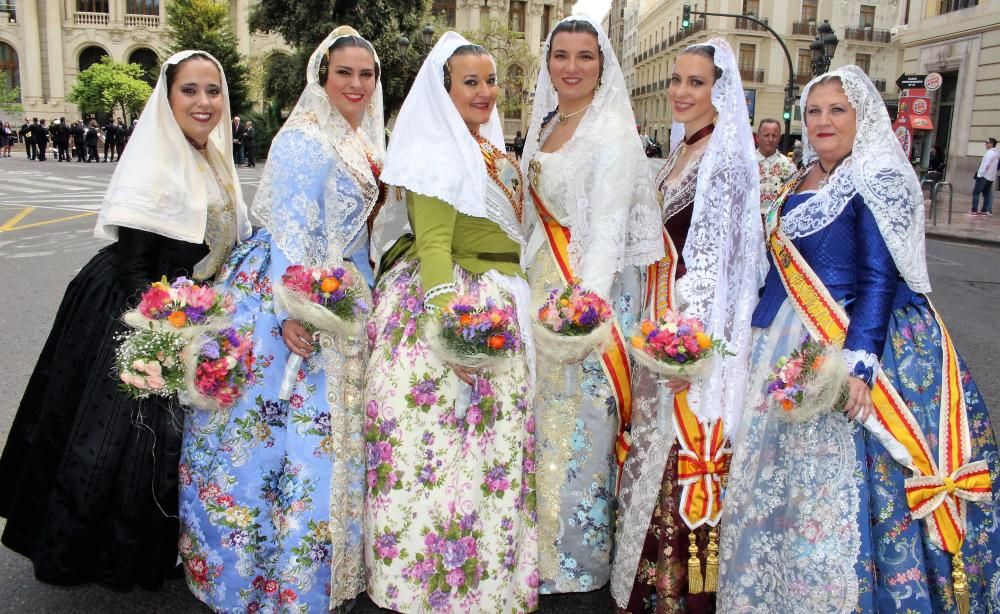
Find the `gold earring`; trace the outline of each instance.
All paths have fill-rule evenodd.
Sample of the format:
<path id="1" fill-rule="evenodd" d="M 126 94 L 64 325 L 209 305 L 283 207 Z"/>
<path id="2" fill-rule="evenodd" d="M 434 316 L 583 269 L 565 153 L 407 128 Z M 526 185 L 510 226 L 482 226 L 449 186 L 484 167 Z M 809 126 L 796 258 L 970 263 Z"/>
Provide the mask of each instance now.
<path id="1" fill-rule="evenodd" d="M 370 101 L 367 106 L 367 111 L 369 115 L 373 115 L 375 111 L 374 104 Z"/>

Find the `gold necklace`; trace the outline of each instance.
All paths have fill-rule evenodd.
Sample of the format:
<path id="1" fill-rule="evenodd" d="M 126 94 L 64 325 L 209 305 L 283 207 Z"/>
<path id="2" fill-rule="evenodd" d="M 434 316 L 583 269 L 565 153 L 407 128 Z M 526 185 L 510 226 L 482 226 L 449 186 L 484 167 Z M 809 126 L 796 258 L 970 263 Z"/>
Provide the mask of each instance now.
<path id="1" fill-rule="evenodd" d="M 585 111 L 590 107 L 592 103 L 591 103 L 575 112 L 568 114 L 563 114 L 557 106 L 556 112 L 558 120 L 560 124 L 566 124 L 569 118 L 573 117 Z"/>

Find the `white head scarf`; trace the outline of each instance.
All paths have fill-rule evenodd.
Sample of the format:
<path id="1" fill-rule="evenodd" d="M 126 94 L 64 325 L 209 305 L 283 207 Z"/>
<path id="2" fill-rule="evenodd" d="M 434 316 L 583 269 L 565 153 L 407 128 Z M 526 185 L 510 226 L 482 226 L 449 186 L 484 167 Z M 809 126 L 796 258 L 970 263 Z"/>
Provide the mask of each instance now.
<path id="1" fill-rule="evenodd" d="M 856 112 L 856 135 L 851 156 L 836 169 L 827 184 L 808 200 L 782 218 L 782 228 L 792 239 L 810 235 L 825 227 L 838 217 L 855 193 L 860 193 L 874 217 L 897 268 L 909 287 L 916 292 L 930 292 L 930 286 L 925 257 L 924 220 L 924 203 L 919 181 L 895 136 L 882 98 L 868 76 L 857 66 L 847 65 L 813 79 L 804 88 L 801 99 L 802 117 L 806 118 L 806 106 L 811 88 L 826 78 L 839 78 L 846 96 Z M 806 128 L 802 137 L 803 159 L 808 164 L 817 158 Z"/>
<path id="2" fill-rule="evenodd" d="M 727 339 L 727 349 L 735 355 L 716 361 L 710 373 L 691 389 L 688 396 L 691 407 L 703 419 L 723 418 L 727 433 L 734 434 L 739 423 L 749 366 L 751 328 L 750 322 L 767 269 L 763 231 L 759 208 L 759 167 L 740 76 L 733 50 L 725 40 L 717 38 L 704 43 L 714 48 L 714 65 L 722 70 L 722 75 L 713 85 L 711 98 L 718 115 L 715 129 L 699 164 L 692 218 L 683 250 L 686 273 L 677 283 L 677 293 L 685 303 L 682 307 L 685 315 L 698 317 L 712 335 Z M 675 129 L 683 134 L 683 124 L 675 124 Z"/>
<path id="3" fill-rule="evenodd" d="M 396 186 L 445 201 L 463 214 L 489 219 L 486 194 L 488 178 L 480 147 L 466 125 L 444 86 L 443 67 L 457 48 L 471 43 L 456 32 L 447 32 L 438 41 L 421 67 L 398 115 L 388 148 L 382 180 L 387 186 Z M 505 145 L 499 115 L 494 107 L 488 122 L 480 127 L 480 135 L 503 152 Z"/>
<path id="4" fill-rule="evenodd" d="M 208 150 L 224 183 L 231 183 L 235 192 L 231 194 L 237 217 L 237 237 L 242 240 L 250 235 L 251 230 L 232 155 L 232 130 L 229 95 L 225 74 L 219 61 L 204 51 L 186 50 L 173 55 L 161 66 L 159 79 L 144 109 L 107 189 L 95 230 L 97 238 L 117 240 L 119 226 L 142 230 L 186 242 L 199 243 L 204 242 L 207 220 L 208 194 L 204 176 L 201 172 L 195 158 L 197 154 L 177 124 L 170 107 L 166 73 L 168 67 L 179 64 L 194 55 L 204 56 L 215 64 L 220 74 L 223 98 L 222 117 L 209 135 Z"/>
<path id="5" fill-rule="evenodd" d="M 617 272 L 630 265 L 645 266 L 664 256 L 658 206 L 646 156 L 635 129 L 635 120 L 622 70 L 608 37 L 599 23 L 584 15 L 572 15 L 558 23 L 578 21 L 587 23 L 596 31 L 603 64 L 599 87 L 590 106 L 585 112 L 573 136 L 559 151 L 580 161 L 570 182 L 576 206 L 570 208 L 570 226 L 572 230 L 569 252 L 574 272 L 592 268 L 584 265 L 595 233 L 615 232 L 620 235 L 617 253 L 609 255 L 606 266 Z M 558 106 L 558 95 L 553 85 L 546 61 L 552 41 L 551 31 L 542 51 L 532 114 L 522 156 L 522 172 L 527 178 L 528 166 L 544 139 L 542 123 Z M 627 160 L 622 173 L 601 174 L 601 160 Z M 608 209 L 614 206 L 625 208 L 628 214 L 615 216 L 608 224 L 594 224 L 610 213 Z M 525 207 L 530 223 L 534 221 L 534 207 Z M 622 169 L 623 165 L 616 164 L 615 169 Z"/>
<path id="6" fill-rule="evenodd" d="M 376 164 L 381 164 L 385 153 L 383 102 L 381 80 L 377 82 L 373 95 L 358 130 L 354 130 L 333 104 L 320 81 L 320 71 L 325 65 L 329 49 L 338 39 L 348 36 L 360 37 L 357 31 L 346 25 L 334 30 L 313 52 L 307 66 L 307 84 L 291 114 L 279 133 L 290 131 L 309 137 L 304 146 L 320 142 L 327 156 L 335 156 L 355 180 L 365 206 L 364 212 L 354 217 L 354 224 L 344 225 L 344 202 L 351 197 L 337 182 L 337 172 L 326 178 L 323 191 L 323 203 L 276 202 L 275 177 L 289 174 L 295 161 L 274 156 L 268 158 L 251 210 L 253 214 L 270 233 L 278 246 L 292 261 L 309 266 L 327 266 L 342 260 L 344 251 L 365 222 L 378 197 L 378 182 L 374 176 L 368 154 L 372 155 Z M 280 211 L 286 207 L 299 207 L 295 215 L 285 217 Z M 375 65 L 380 68 L 379 58 L 375 54 Z"/>

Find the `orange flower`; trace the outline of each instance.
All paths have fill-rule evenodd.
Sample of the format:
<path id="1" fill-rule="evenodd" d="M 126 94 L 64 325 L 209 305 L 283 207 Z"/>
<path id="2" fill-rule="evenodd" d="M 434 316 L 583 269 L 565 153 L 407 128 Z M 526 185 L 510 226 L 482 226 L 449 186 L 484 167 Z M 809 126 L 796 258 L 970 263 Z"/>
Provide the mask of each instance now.
<path id="1" fill-rule="evenodd" d="M 702 349 L 709 349 L 712 345 L 712 341 L 710 337 L 704 333 L 700 331 L 696 333 L 696 338 L 698 345 Z"/>
<path id="2" fill-rule="evenodd" d="M 186 322 L 186 315 L 183 311 L 179 310 L 170 314 L 167 318 L 168 322 L 176 328 L 180 328 L 184 326 Z"/>
<path id="3" fill-rule="evenodd" d="M 643 349 L 645 346 L 645 341 L 643 337 L 637 335 L 631 337 L 631 344 L 633 348 L 639 349 Z"/>
<path id="4" fill-rule="evenodd" d="M 648 336 L 655 328 L 654 324 L 650 320 L 646 320 L 641 323 L 640 330 L 644 336 Z"/>
<path id="5" fill-rule="evenodd" d="M 469 314 L 462 314 L 459 319 L 459 323 L 463 326 L 469 326 L 472 322 L 472 316 Z"/>
<path id="6" fill-rule="evenodd" d="M 787 412 L 791 412 L 794 408 L 794 404 L 791 400 L 786 398 L 781 401 L 781 406 L 783 410 Z"/>
<path id="7" fill-rule="evenodd" d="M 330 293 L 334 292 L 340 288 L 341 284 L 337 278 L 333 277 L 327 277 L 322 280 L 321 284 L 321 288 L 322 292 L 326 293 Z"/>
<path id="8" fill-rule="evenodd" d="M 491 349 L 498 350 L 503 349 L 505 345 L 505 340 L 503 336 L 499 335 L 493 335 L 488 338 L 488 344 Z"/>

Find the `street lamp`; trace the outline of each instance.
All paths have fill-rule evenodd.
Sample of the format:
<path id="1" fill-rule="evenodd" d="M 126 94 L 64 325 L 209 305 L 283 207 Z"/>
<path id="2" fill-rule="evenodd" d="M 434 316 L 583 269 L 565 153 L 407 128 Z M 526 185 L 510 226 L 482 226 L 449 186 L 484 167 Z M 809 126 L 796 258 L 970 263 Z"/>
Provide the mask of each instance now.
<path id="1" fill-rule="evenodd" d="M 430 46 L 435 32 L 434 28 L 430 24 L 423 26 L 422 33 L 423 41 L 426 46 Z"/>
<path id="2" fill-rule="evenodd" d="M 405 36 L 401 35 L 397 42 L 398 50 L 401 55 L 405 55 L 410 45 L 409 39 Z"/>
<path id="3" fill-rule="evenodd" d="M 828 71 L 839 41 L 828 21 L 824 19 L 824 22 L 817 27 L 817 34 L 814 40 L 810 45 L 811 61 L 812 72 L 815 77 Z"/>

